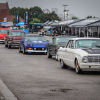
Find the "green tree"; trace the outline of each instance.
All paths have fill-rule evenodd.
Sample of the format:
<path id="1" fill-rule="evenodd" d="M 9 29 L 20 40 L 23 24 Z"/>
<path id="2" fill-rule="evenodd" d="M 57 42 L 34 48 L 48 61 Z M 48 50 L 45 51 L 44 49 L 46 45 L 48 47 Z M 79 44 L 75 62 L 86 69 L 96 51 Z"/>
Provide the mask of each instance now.
<path id="1" fill-rule="evenodd" d="M 36 6 L 35 7 L 31 7 L 28 12 L 29 12 L 29 22 L 32 21 L 33 18 L 38 18 L 39 15 L 43 13 L 42 9 L 40 7 Z"/>
<path id="2" fill-rule="evenodd" d="M 78 19 L 78 17 L 74 16 L 73 15 L 72 19 Z"/>
<path id="3" fill-rule="evenodd" d="M 15 18 L 14 16 L 11 20 L 11 22 L 15 23 Z"/>
<path id="4" fill-rule="evenodd" d="M 92 16 L 87 16 L 86 19 L 92 18 Z"/>
<path id="5" fill-rule="evenodd" d="M 53 11 L 52 13 L 43 13 L 38 16 L 38 20 L 39 18 L 42 24 L 43 23 L 49 20 L 49 21 L 56 20 L 60 21 L 62 19 L 60 18 L 59 18 L 57 14 Z"/>
<path id="6" fill-rule="evenodd" d="M 34 18 L 32 19 L 34 20 L 29 23 L 40 23 L 40 19 Z"/>

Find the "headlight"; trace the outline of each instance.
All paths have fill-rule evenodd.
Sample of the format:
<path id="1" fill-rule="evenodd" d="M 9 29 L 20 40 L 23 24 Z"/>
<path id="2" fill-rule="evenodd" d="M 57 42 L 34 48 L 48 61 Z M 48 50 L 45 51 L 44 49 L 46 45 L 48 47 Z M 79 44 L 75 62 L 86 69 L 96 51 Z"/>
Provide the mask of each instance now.
<path id="1" fill-rule="evenodd" d="M 88 57 L 84 56 L 86 57 L 83 57 L 82 61 L 84 62 L 82 63 L 87 63 L 88 61 Z"/>
<path id="2" fill-rule="evenodd" d="M 64 47 L 59 47 L 59 49 L 62 48 Z"/>
<path id="3" fill-rule="evenodd" d="M 9 41 L 12 41 L 14 39 L 10 38 L 9 37 Z"/>
<path id="4" fill-rule="evenodd" d="M 27 44 L 27 46 L 33 46 L 33 44 Z"/>

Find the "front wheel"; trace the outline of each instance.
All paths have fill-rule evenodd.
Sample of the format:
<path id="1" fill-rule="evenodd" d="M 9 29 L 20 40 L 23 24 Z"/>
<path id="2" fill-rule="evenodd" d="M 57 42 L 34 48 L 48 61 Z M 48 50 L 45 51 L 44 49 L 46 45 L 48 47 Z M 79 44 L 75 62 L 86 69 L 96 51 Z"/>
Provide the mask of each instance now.
<path id="1" fill-rule="evenodd" d="M 52 58 L 52 54 L 51 56 L 48 49 L 47 53 L 47 57 L 50 58 Z"/>
<path id="2" fill-rule="evenodd" d="M 57 51 L 55 57 L 56 61 L 58 61 L 58 58 Z"/>
<path id="3" fill-rule="evenodd" d="M 8 46 L 5 42 L 5 47 L 9 47 Z"/>
<path id="4" fill-rule="evenodd" d="M 10 50 L 11 47 L 8 43 L 8 47 Z"/>
<path id="5" fill-rule="evenodd" d="M 65 66 L 65 63 L 62 61 L 64 60 L 60 60 L 60 65 L 62 69 L 68 68 L 66 64 Z"/>
<path id="6" fill-rule="evenodd" d="M 26 52 L 24 46 L 23 48 L 23 54 L 24 54 L 28 53 Z"/>
<path id="7" fill-rule="evenodd" d="M 75 65 L 75 70 L 77 74 L 80 74 L 82 71 L 79 66 L 78 61 L 77 59 Z"/>
<path id="8" fill-rule="evenodd" d="M 19 45 L 19 53 L 23 52 L 21 51 L 21 47 Z"/>

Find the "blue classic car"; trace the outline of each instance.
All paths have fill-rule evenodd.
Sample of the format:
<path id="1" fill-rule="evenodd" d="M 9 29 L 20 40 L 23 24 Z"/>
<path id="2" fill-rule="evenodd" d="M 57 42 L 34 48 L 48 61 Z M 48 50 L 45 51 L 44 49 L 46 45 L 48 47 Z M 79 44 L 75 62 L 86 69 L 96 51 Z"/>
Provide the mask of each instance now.
<path id="1" fill-rule="evenodd" d="M 29 53 L 34 52 L 38 52 L 45 53 L 46 55 L 47 51 L 46 47 L 47 49 L 47 46 L 48 42 L 49 44 L 49 40 L 46 40 L 45 37 L 37 35 L 28 35 L 24 37 L 23 38 L 20 42 L 19 45 L 19 53 L 22 52 L 23 52 L 23 54 L 27 53 L 31 52 Z"/>

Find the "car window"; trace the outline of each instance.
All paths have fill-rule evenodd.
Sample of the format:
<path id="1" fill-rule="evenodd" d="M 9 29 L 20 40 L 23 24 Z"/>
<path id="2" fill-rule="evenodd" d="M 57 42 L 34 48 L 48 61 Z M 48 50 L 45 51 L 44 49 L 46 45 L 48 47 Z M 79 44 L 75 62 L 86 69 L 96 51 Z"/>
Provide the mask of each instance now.
<path id="1" fill-rule="evenodd" d="M 43 37 L 27 37 L 26 36 L 25 41 L 45 41 L 47 40 Z"/>
<path id="2" fill-rule="evenodd" d="M 7 30 L 0 30 L 0 33 L 7 33 L 9 31 Z"/>
<path id="3" fill-rule="evenodd" d="M 71 48 L 71 42 L 73 41 L 70 40 L 67 45 L 66 48 Z"/>
<path id="4" fill-rule="evenodd" d="M 15 32 L 17 31 L 13 32 L 15 31 L 11 32 L 10 31 L 9 36 L 25 36 L 27 34 L 24 32 Z"/>
<path id="5" fill-rule="evenodd" d="M 65 47 L 68 48 L 72 48 L 73 50 L 74 46 L 74 41 L 72 40 L 71 39 Z"/>
<path id="6" fill-rule="evenodd" d="M 71 48 L 74 49 L 74 41 L 72 41 Z"/>

